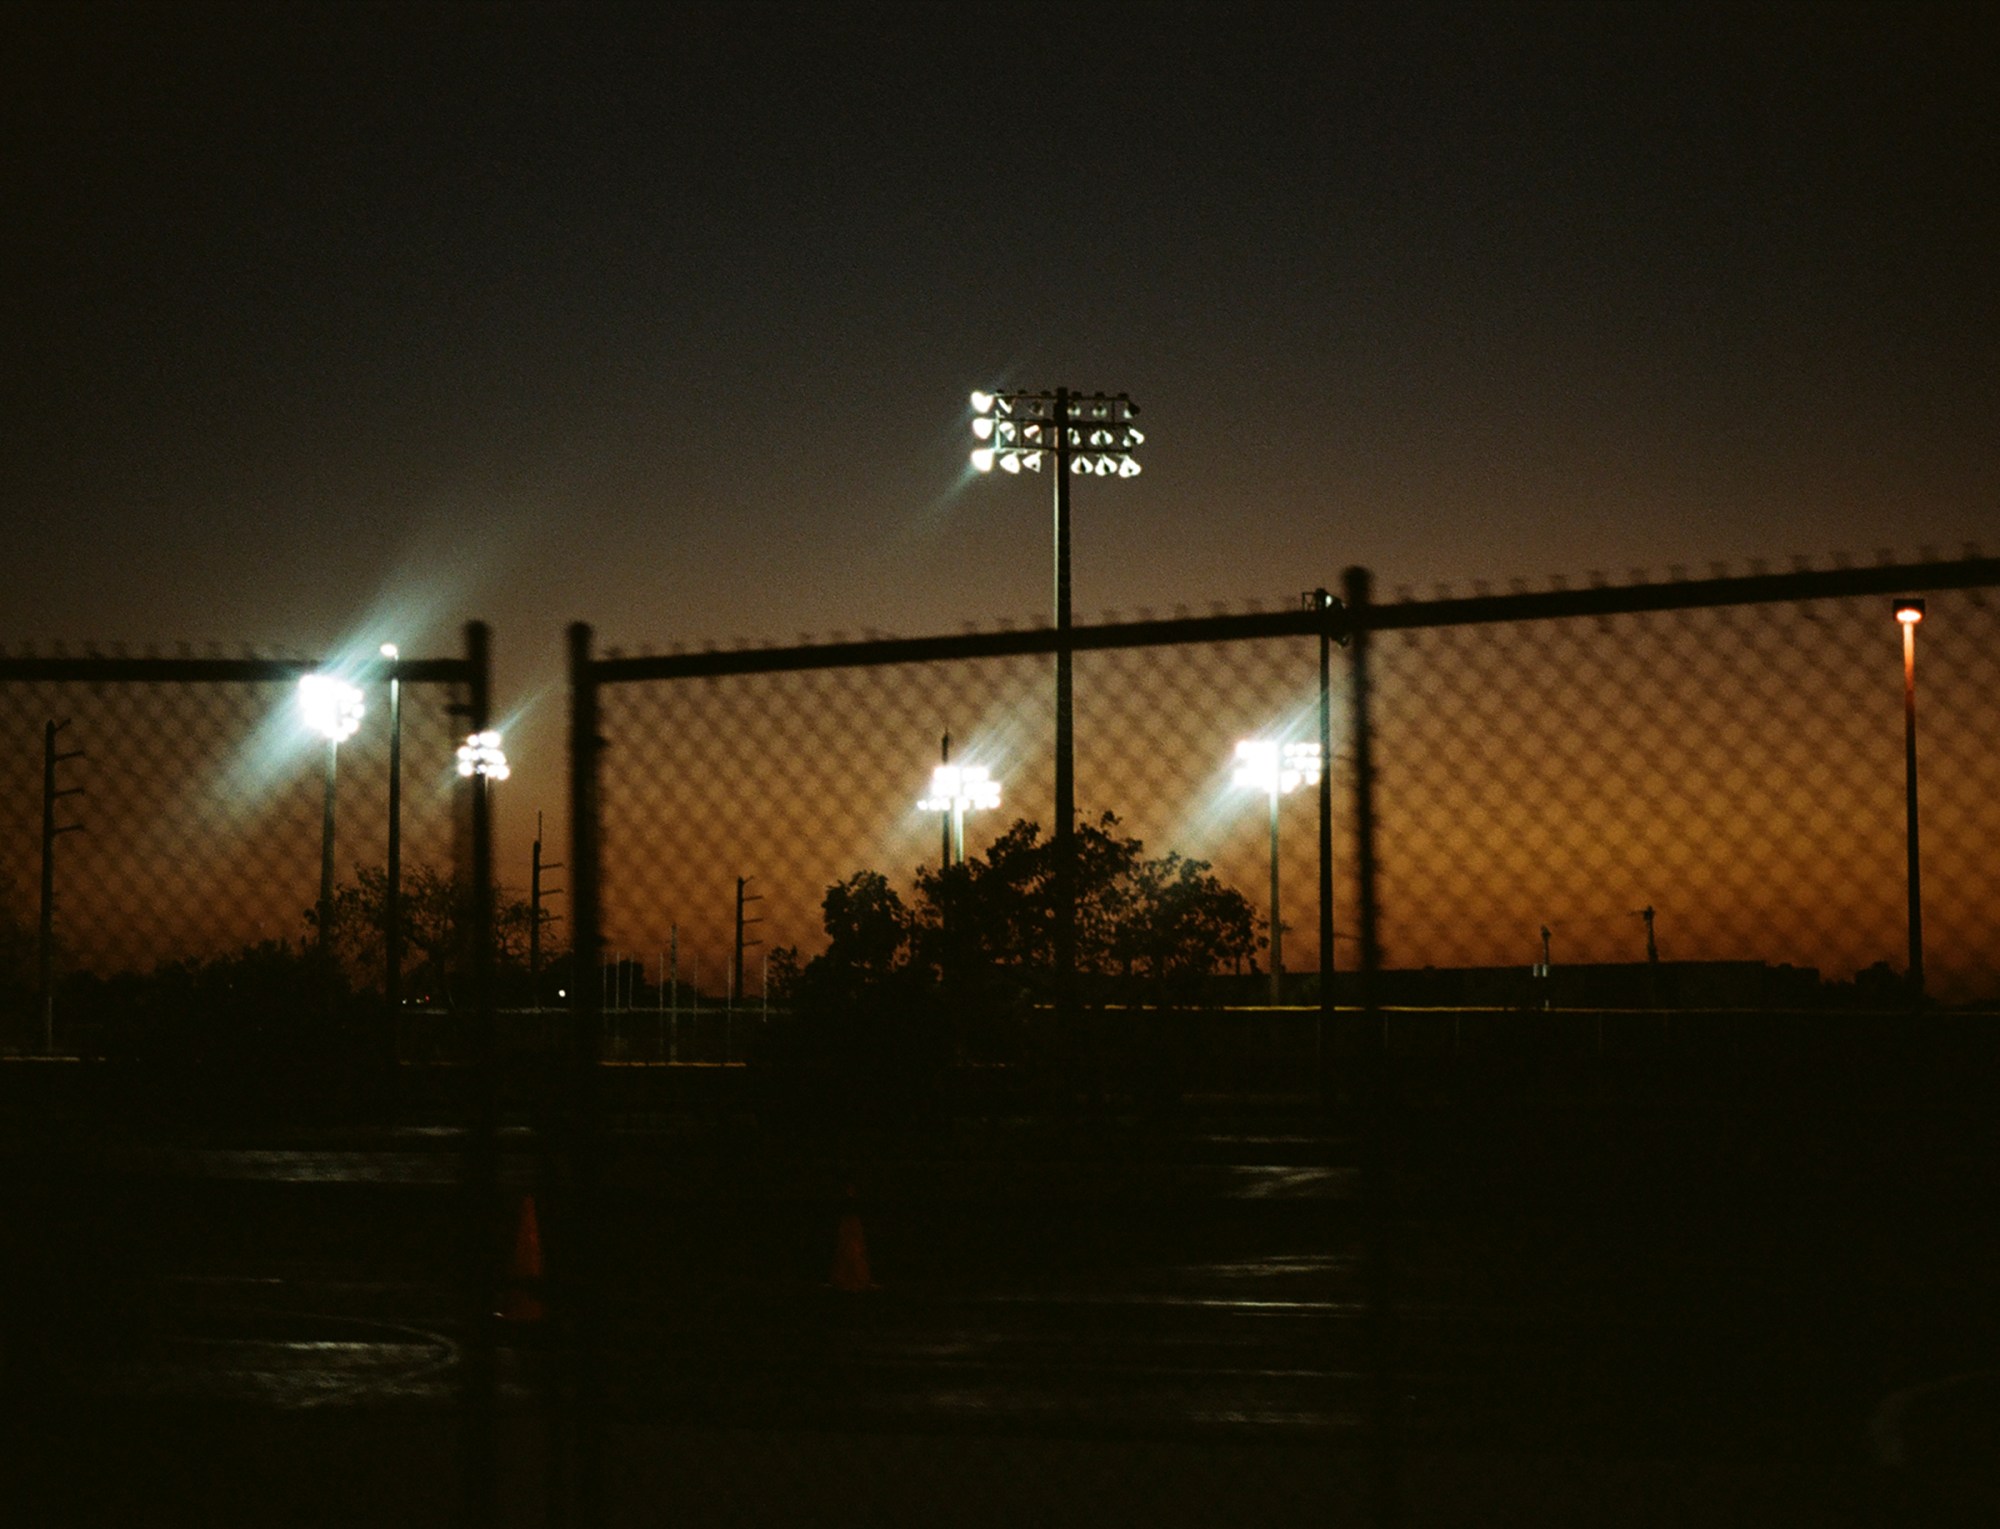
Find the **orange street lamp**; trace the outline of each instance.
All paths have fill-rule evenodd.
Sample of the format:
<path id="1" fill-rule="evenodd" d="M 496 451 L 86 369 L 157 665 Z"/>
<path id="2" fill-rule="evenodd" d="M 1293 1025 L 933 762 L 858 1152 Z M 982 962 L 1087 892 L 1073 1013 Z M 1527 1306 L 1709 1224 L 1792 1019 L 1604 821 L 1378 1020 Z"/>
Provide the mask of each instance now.
<path id="1" fill-rule="evenodd" d="M 1896 600 L 1893 611 L 1903 633 L 1904 685 L 1908 939 L 1907 978 L 1913 1003 L 1921 1001 L 1924 990 L 1924 974 L 1921 905 L 1915 673 L 1915 632 L 1924 618 L 1925 606 L 1921 599 L 1903 598 Z"/>

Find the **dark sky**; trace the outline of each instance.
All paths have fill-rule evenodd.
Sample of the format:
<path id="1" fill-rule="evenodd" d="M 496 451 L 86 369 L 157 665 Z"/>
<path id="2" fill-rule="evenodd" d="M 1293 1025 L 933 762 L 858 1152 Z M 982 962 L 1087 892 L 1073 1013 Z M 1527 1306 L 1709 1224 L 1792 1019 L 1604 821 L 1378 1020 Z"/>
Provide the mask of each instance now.
<path id="1" fill-rule="evenodd" d="M 503 709 L 526 706 L 532 739 L 559 721 L 561 625 L 589 618 L 608 644 L 949 629 L 1048 609 L 1048 509 L 1039 481 L 968 479 L 965 394 L 975 384 L 1129 390 L 1150 433 L 1142 478 L 1078 488 L 1077 611 L 1287 599 L 1361 561 L 1390 586 L 1772 558 L 1991 542 L 2000 519 L 1999 10 L 1992 6 L 1652 5 L 476 6 L 12 5 L 0 21 L 0 249 L 4 249 L 3 639 L 244 641 L 317 653 L 350 641 L 448 651 L 467 616 L 495 625 Z"/>

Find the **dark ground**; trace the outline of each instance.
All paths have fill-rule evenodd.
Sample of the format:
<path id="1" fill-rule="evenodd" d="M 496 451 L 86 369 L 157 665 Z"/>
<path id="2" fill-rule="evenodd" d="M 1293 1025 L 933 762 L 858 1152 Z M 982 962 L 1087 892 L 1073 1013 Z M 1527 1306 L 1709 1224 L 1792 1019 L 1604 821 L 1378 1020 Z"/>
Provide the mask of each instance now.
<path id="1" fill-rule="evenodd" d="M 1354 1124 L 1280 1103 L 1184 1099 L 1039 1120 L 963 1120 L 837 1139 L 772 1132 L 738 1109 L 620 1110 L 605 1222 L 606 1486 L 612 1524 L 935 1523 L 1368 1524 L 1368 1221 L 1358 1200 Z M 1400 1069 L 1386 1253 L 1403 1496 L 1408 1524 L 1984 1525 L 2000 1518 L 2000 1234 L 1991 1110 L 1961 1051 L 1941 1062 L 1807 1069 L 1735 1058 L 1695 1067 L 1533 1069 L 1534 1087 L 1412 1065 Z M 15 1111 L 4 1204 L 8 1522 L 57 1525 L 439 1524 L 455 1510 L 464 1269 L 458 1135 L 429 1129 L 137 1128 L 74 1099 L 60 1112 Z M 553 1319 L 504 1329 L 501 1499 L 507 1524 L 544 1521 L 544 1381 L 568 1335 Z M 561 1192 L 537 1188 L 532 1137 L 513 1133 L 502 1170 L 511 1192 L 482 1235 L 504 1266 L 520 1193 L 536 1192 L 553 1277 L 568 1243 Z M 876 1290 L 850 1295 L 827 1288 L 838 1217 L 860 1216 Z"/>

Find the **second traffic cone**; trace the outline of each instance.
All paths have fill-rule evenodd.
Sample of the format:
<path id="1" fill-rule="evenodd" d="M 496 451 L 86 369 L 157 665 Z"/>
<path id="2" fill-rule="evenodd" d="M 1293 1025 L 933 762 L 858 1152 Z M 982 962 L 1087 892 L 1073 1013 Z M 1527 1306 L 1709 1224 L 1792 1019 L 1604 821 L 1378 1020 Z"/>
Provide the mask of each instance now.
<path id="1" fill-rule="evenodd" d="M 860 1219 L 853 1208 L 854 1192 L 852 1186 L 848 1186 L 846 1193 L 848 1208 L 839 1219 L 832 1267 L 828 1281 L 834 1289 L 851 1293 L 864 1292 L 878 1288 L 871 1277 L 865 1239 Z"/>
<path id="2" fill-rule="evenodd" d="M 533 1195 L 524 1195 L 520 1203 L 512 1255 L 498 1313 L 504 1321 L 535 1322 L 546 1318 L 546 1307 L 542 1298 L 543 1266 L 537 1214 Z"/>

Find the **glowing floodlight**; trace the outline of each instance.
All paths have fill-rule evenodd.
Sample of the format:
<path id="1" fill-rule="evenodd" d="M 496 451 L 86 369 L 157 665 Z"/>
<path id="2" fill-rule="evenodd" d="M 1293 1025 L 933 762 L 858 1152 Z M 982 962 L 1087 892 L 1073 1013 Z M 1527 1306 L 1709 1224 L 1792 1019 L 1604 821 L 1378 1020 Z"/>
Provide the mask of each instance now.
<path id="1" fill-rule="evenodd" d="M 1138 411 L 1127 396 L 1081 395 L 1062 390 L 1052 393 L 1001 393 L 982 390 L 972 393 L 974 436 L 986 458 L 975 454 L 973 465 L 982 473 L 997 465 L 1007 472 L 1042 471 L 1038 454 L 1051 449 L 1068 462 L 1069 474 L 1127 478 L 1138 476 L 1139 466 L 1132 453 L 1143 444 L 1144 437 L 1130 422 Z"/>
<path id="2" fill-rule="evenodd" d="M 1273 1004 L 1282 1000 L 1283 950 L 1283 925 L 1280 910 L 1279 799 L 1302 785 L 1315 785 L 1320 781 L 1322 763 L 1320 745 L 1315 741 L 1280 742 L 1272 739 L 1250 739 L 1239 742 L 1234 750 L 1238 765 L 1232 780 L 1237 787 L 1255 789 L 1267 794 L 1269 805 L 1270 868 L 1270 991 Z"/>
<path id="3" fill-rule="evenodd" d="M 981 810 L 996 808 L 1000 802 L 1000 786 L 983 766 L 941 764 L 932 772 L 931 795 L 918 802 L 919 809 L 924 811 Z"/>
<path id="4" fill-rule="evenodd" d="M 493 729 L 469 735 L 467 741 L 457 749 L 457 768 L 459 776 L 469 778 L 476 777 L 491 781 L 506 780 L 510 772 L 502 747 L 501 734 Z"/>
<path id="5" fill-rule="evenodd" d="M 933 772 L 930 795 L 918 801 L 918 810 L 950 814 L 951 854 L 956 863 L 964 863 L 964 815 L 969 811 L 997 809 L 1001 800 L 1000 786 L 983 766 L 946 764 L 936 766 Z"/>
<path id="6" fill-rule="evenodd" d="M 1894 611 L 1895 619 L 1902 624 L 1912 626 L 1921 622 L 1925 614 L 1925 605 L 1923 599 L 1903 598 L 1896 601 Z"/>
<path id="7" fill-rule="evenodd" d="M 352 736 L 358 729 L 364 709 L 362 692 L 355 686 L 326 675 L 308 674 L 301 677 L 299 695 L 302 712 L 308 729 L 336 745 Z"/>
<path id="8" fill-rule="evenodd" d="M 1231 782 L 1238 787 L 1255 789 L 1274 795 L 1289 794 L 1302 785 L 1317 785 L 1322 771 L 1319 743 L 1311 741 L 1285 742 L 1267 739 L 1251 739 L 1239 742 L 1234 750 L 1238 765 Z"/>
<path id="9" fill-rule="evenodd" d="M 994 465 L 996 452 L 988 446 L 972 450 L 970 457 L 971 463 L 975 470 L 982 473 L 990 472 Z"/>

